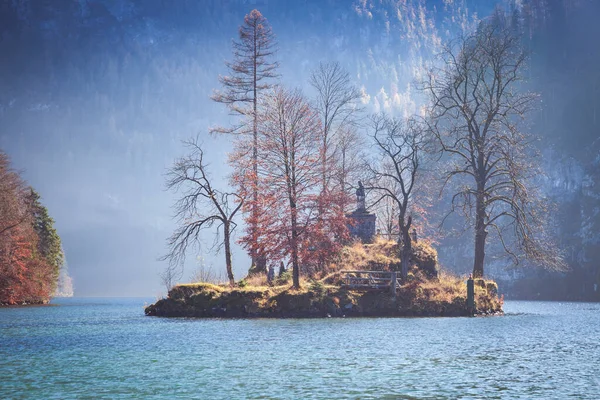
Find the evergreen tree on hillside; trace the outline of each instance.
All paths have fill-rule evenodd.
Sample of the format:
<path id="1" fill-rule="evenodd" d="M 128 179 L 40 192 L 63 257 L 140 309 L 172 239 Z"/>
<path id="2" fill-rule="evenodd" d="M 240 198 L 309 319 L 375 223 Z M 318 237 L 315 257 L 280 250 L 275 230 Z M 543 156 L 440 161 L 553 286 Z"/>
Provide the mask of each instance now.
<path id="1" fill-rule="evenodd" d="M 40 255 L 52 268 L 52 272 L 55 276 L 54 283 L 58 278 L 60 269 L 64 262 L 64 256 L 59 235 L 54 227 L 54 220 L 49 216 L 47 208 L 40 202 L 40 195 L 33 189 L 31 189 L 30 197 L 31 211 L 33 219 L 33 227 L 38 236 L 37 249 Z"/>

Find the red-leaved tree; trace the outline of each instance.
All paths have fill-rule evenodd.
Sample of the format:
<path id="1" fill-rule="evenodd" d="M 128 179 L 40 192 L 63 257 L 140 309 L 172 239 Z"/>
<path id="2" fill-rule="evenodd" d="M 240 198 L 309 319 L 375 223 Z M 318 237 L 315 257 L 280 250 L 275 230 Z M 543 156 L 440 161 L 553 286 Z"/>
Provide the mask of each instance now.
<path id="1" fill-rule="evenodd" d="M 259 205 L 258 216 L 265 245 L 263 250 L 272 262 L 287 260 L 291 261 L 293 272 L 293 286 L 299 288 L 300 266 L 309 259 L 320 238 L 315 232 L 322 232 L 322 227 L 317 226 L 317 210 L 319 205 L 320 157 L 318 140 L 320 127 L 317 115 L 300 92 L 278 88 L 264 98 L 259 116 L 258 165 L 256 177 L 247 167 L 250 162 L 248 158 L 247 146 L 241 139 L 237 144 L 237 150 L 232 158 L 235 162 L 236 172 L 234 178 L 242 193 L 250 188 L 247 182 L 258 181 L 262 200 Z M 241 242 L 246 246 L 252 246 L 252 237 L 246 235 Z"/>

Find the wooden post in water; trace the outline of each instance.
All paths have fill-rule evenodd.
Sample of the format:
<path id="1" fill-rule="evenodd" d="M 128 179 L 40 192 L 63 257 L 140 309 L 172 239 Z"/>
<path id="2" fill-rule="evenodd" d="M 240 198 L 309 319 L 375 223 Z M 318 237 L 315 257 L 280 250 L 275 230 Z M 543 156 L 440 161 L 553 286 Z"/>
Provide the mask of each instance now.
<path id="1" fill-rule="evenodd" d="M 393 299 L 396 300 L 396 296 L 397 280 L 397 273 L 396 271 L 392 271 L 391 274 L 390 291 Z"/>
<path id="2" fill-rule="evenodd" d="M 472 277 L 472 275 L 470 275 L 468 280 L 467 281 L 467 307 L 469 315 L 471 316 L 474 314 L 475 308 L 475 300 L 474 281 Z"/>

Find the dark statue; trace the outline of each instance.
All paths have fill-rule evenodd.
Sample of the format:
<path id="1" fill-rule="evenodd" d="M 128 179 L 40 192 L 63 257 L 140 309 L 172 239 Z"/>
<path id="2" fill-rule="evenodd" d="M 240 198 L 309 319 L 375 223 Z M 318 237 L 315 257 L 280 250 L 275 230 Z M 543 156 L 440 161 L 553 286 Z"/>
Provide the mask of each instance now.
<path id="1" fill-rule="evenodd" d="M 360 180 L 356 191 L 357 203 L 357 209 L 346 216 L 352 221 L 348 225 L 348 227 L 351 237 L 360 239 L 364 243 L 372 243 L 375 236 L 376 222 L 376 216 L 368 212 L 366 208 L 365 197 L 365 188 Z"/>
<path id="2" fill-rule="evenodd" d="M 358 187 L 356 191 L 357 201 L 357 211 L 366 211 L 365 198 L 365 191 L 361 181 L 358 182 Z"/>

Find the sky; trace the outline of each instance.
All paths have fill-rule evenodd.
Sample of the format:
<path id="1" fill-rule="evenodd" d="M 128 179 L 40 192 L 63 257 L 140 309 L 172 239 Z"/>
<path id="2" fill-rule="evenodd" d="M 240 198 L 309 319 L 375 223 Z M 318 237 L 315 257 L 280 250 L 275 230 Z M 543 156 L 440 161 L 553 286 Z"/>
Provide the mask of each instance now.
<path id="1" fill-rule="evenodd" d="M 63 243 L 76 296 L 158 296 L 165 293 L 159 277 L 166 263 L 158 260 L 166 251 L 166 240 L 175 227 L 171 208 L 176 195 L 165 190 L 165 171 L 184 152 L 181 140 L 198 136 L 206 148 L 212 174 L 222 187 L 227 186 L 227 153 L 231 146 L 231 138 L 208 135 L 208 127 L 232 122 L 224 107 L 209 100 L 213 89 L 218 88 L 218 75 L 227 73 L 224 62 L 231 59 L 231 43 L 245 14 L 257 7 L 270 21 L 279 43 L 282 84 L 301 88 L 311 96 L 307 83 L 310 72 L 320 61 L 339 61 L 364 94 L 367 109 L 403 116 L 417 111 L 421 101 L 414 85 L 441 43 L 490 13 L 497 1 L 330 1 L 236 1 L 164 2 L 157 0 L 59 0 L 48 2 L 21 0 L 3 3 L 0 37 L 0 148 L 8 153 L 15 166 L 39 193 L 54 219 Z M 207 232 L 202 254 L 189 254 L 183 281 L 192 274 L 200 255 L 219 272 L 224 271 L 223 255 L 211 253 L 212 232 Z M 234 252 L 234 270 L 237 279 L 242 278 L 250 265 L 244 251 L 236 245 Z"/>

